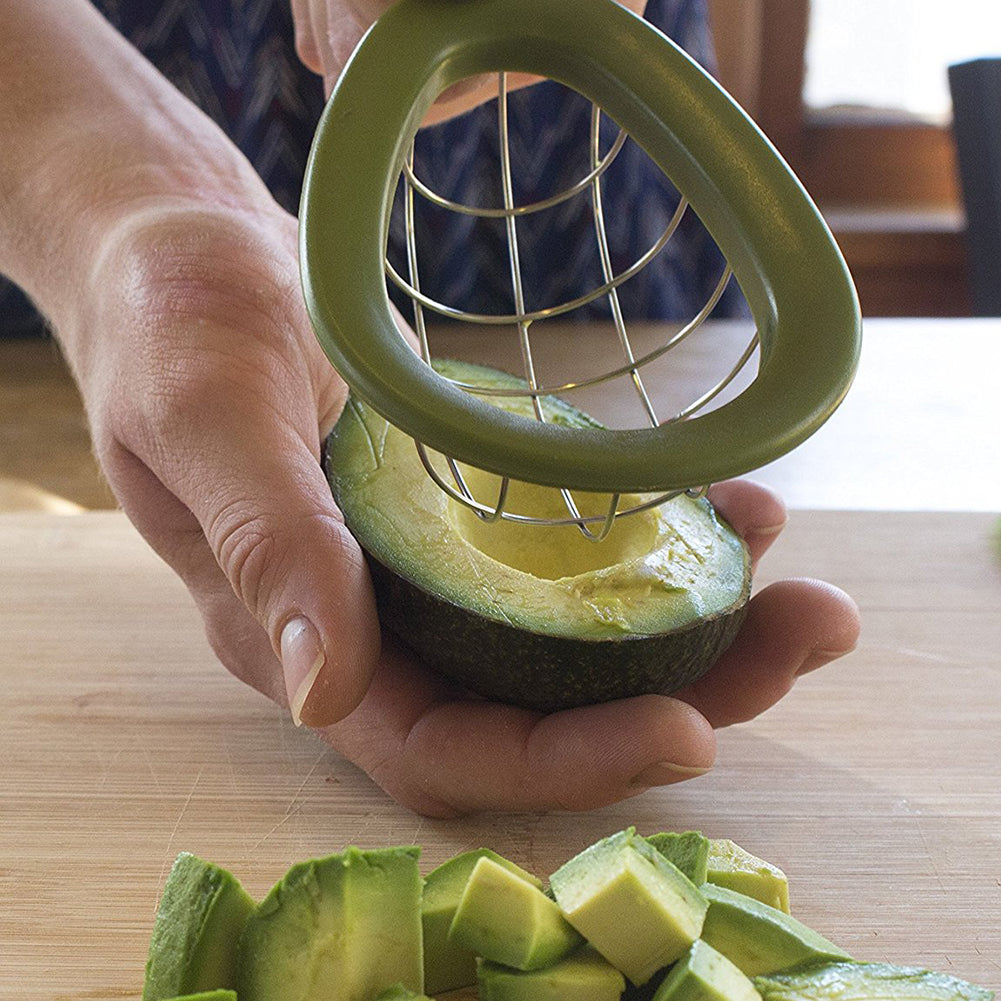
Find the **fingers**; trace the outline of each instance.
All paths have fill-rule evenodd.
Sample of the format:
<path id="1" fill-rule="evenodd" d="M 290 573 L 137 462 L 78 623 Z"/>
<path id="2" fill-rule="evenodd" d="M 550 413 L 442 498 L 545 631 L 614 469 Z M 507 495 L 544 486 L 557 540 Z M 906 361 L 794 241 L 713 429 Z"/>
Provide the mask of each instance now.
<path id="1" fill-rule="evenodd" d="M 744 540 L 748 547 L 754 567 L 779 534 L 787 521 L 787 512 L 781 497 L 770 488 L 749 480 L 740 479 L 721 482 L 710 487 L 708 497 L 718 512 Z"/>
<path id="2" fill-rule="evenodd" d="M 128 258 L 131 273 L 143 275 L 107 326 L 133 316 L 123 358 L 115 356 L 103 381 L 91 387 L 91 398 L 101 400 L 95 439 L 106 473 L 129 516 L 152 545 L 183 578 L 203 609 L 212 608 L 213 642 L 225 663 L 262 690 L 288 703 L 305 723 L 324 724 L 348 714 L 362 698 L 378 658 L 380 637 L 371 586 L 361 550 L 345 527 L 320 465 L 321 432 L 342 402 L 344 390 L 317 346 L 299 299 L 295 258 L 280 238 L 201 213 L 193 227 L 187 217 L 163 219 Z M 244 663 L 249 644 L 246 612 L 267 639 L 273 654 Z M 233 600 L 228 610 L 219 585 L 223 576 Z M 222 626 L 226 613 L 241 624 L 238 631 Z M 222 636 L 238 648 L 223 649 Z M 280 657 L 279 687 L 273 681 Z"/>
<path id="3" fill-rule="evenodd" d="M 547 715 L 490 702 L 462 698 L 437 676 L 416 664 L 396 646 L 388 645 L 366 698 L 351 716 L 324 732 L 326 739 L 370 774 L 392 796 L 415 811 L 434 816 L 451 816 L 472 811 L 563 809 L 581 812 L 634 796 L 648 787 L 686 779 L 710 769 L 716 746 L 711 728 L 690 706 L 669 697 L 648 696 Z"/>
<path id="4" fill-rule="evenodd" d="M 294 40 L 296 52 L 299 58 L 307 68 L 319 75 L 323 72 L 318 35 L 312 14 L 310 0 L 291 0 L 290 4 L 294 26 Z"/>
<path id="5" fill-rule="evenodd" d="M 746 619 L 735 641 L 713 668 L 698 681 L 676 694 L 701 712 L 715 728 L 752 719 L 780 700 L 791 688 L 797 677 L 850 652 L 856 645 L 859 633 L 859 610 L 851 598 L 833 585 L 813 580 L 785 580 L 771 585 L 752 598 Z"/>

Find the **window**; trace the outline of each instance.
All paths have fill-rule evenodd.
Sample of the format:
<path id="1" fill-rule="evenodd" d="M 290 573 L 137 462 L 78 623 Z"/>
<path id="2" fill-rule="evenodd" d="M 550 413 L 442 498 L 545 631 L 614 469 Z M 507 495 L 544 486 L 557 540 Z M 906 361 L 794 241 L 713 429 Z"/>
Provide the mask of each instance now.
<path id="1" fill-rule="evenodd" d="M 969 312 L 964 225 L 954 150 L 948 119 L 946 64 L 981 49 L 1001 49 L 1001 4 L 996 0 L 952 0 L 948 5 L 922 0 L 709 0 L 722 80 L 751 113 L 794 168 L 830 222 L 858 285 L 864 315 L 960 315 Z"/>
<path id="2" fill-rule="evenodd" d="M 811 0 L 805 51 L 804 103 L 808 117 L 909 117 L 941 125 L 949 123 L 950 103 L 946 71 L 948 64 L 987 55 L 1001 54 L 1001 4 L 996 0 L 950 0 L 948 6 L 932 0 Z"/>

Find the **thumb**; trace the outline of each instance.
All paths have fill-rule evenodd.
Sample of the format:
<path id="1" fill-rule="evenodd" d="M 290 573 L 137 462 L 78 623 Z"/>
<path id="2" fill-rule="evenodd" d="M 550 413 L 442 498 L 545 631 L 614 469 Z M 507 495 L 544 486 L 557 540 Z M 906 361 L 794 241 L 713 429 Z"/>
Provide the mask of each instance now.
<path id="1" fill-rule="evenodd" d="M 146 432 L 103 437 L 98 448 L 104 468 L 125 512 L 149 543 L 183 580 L 202 612 L 213 648 L 226 666 L 242 680 L 280 702 L 284 693 L 296 721 L 315 726 L 332 724 L 350 713 L 366 693 L 380 653 L 380 634 L 372 587 L 363 555 L 334 502 L 319 460 L 319 434 L 309 443 L 269 407 L 262 413 L 254 398 L 216 390 L 212 397 L 200 394 L 201 420 L 191 421 L 189 404 L 169 408 L 185 417 L 174 420 L 129 422 Z"/>
<path id="2" fill-rule="evenodd" d="M 217 562 L 238 597 L 267 634 L 280 661 L 289 706 L 295 722 L 318 726 L 334 723 L 352 711 L 366 693 L 379 654 L 380 636 L 371 584 L 363 554 L 343 522 L 316 457 L 302 444 L 290 451 L 287 439 L 264 452 L 263 461 L 255 454 L 243 470 L 228 468 L 226 479 L 205 497 L 189 501 Z"/>

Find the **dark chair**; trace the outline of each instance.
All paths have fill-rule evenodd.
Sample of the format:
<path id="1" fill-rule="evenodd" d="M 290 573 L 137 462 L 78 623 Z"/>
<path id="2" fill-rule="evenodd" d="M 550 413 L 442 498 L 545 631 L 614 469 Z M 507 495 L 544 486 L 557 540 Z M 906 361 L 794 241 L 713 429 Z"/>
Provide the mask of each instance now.
<path id="1" fill-rule="evenodd" d="M 970 287 L 974 315 L 1001 316 L 1001 57 L 977 59 L 952 65 L 948 70 L 954 117 L 953 129 L 967 223 Z"/>

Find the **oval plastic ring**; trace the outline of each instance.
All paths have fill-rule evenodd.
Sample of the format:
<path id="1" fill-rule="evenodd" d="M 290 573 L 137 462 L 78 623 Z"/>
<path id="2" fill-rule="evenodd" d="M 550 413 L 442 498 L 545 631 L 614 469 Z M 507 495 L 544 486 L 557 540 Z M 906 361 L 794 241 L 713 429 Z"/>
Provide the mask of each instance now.
<path id="1" fill-rule="evenodd" d="M 300 255 L 305 301 L 319 342 L 351 390 L 394 425 L 433 449 L 492 472 L 546 485 L 593 491 L 651 492 L 714 482 L 754 470 L 795 447 L 816 430 L 841 402 L 854 376 L 860 348 L 860 318 L 856 293 L 840 251 L 811 199 L 769 141 L 714 80 L 662 33 L 612 0 L 400 0 L 372 27 L 351 58 L 321 117 L 307 168 L 300 214 Z M 558 80 L 597 103 L 638 142 L 686 196 L 733 268 L 759 332 L 762 350 L 756 379 L 737 398 L 697 418 L 657 427 L 621 430 L 561 427 L 507 413 L 438 377 L 398 334 L 383 276 L 390 208 L 409 144 L 431 104 L 445 88 L 469 76 L 502 71 L 526 72 Z"/>

